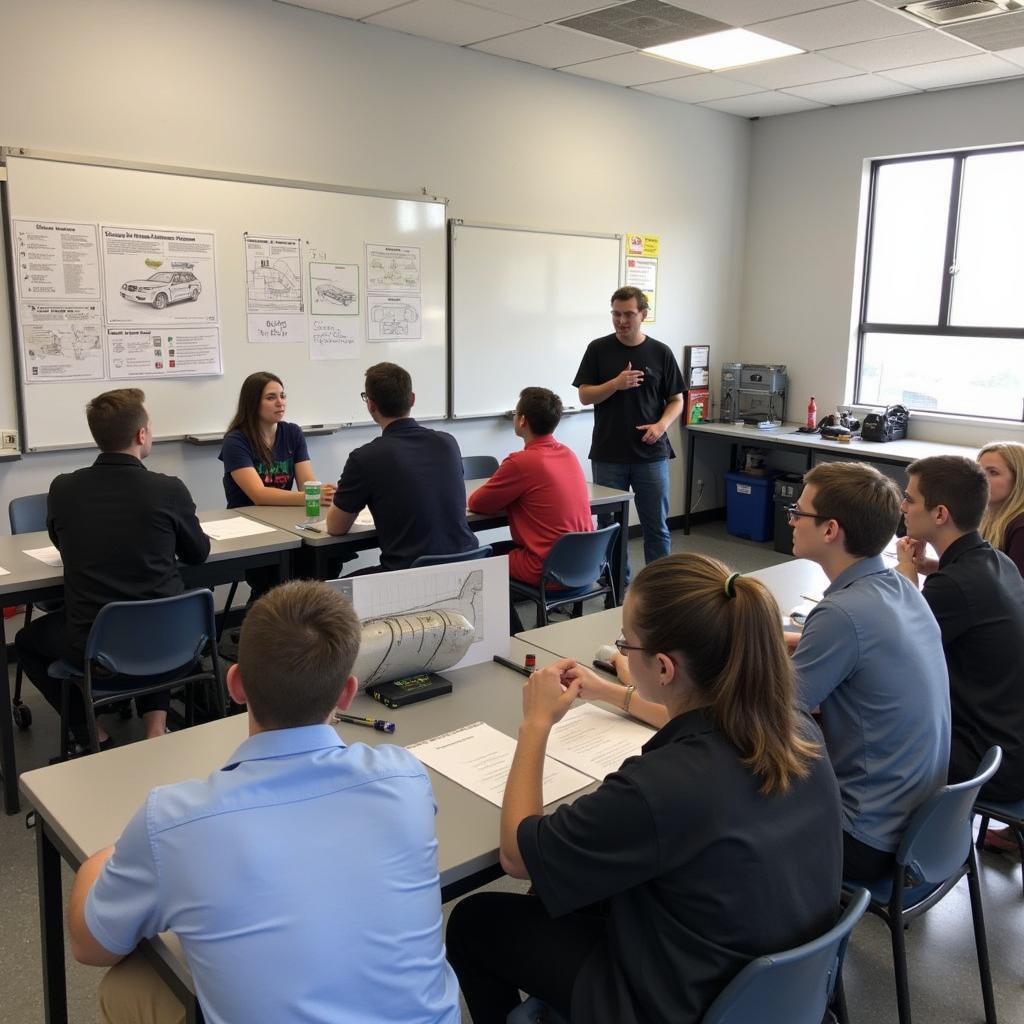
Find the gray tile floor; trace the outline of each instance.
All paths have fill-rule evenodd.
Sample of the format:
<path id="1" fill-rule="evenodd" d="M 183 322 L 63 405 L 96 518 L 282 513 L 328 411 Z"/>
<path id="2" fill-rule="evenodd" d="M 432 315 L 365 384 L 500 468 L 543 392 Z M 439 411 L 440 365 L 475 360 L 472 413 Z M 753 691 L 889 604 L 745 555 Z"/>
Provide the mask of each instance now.
<path id="1" fill-rule="evenodd" d="M 975 1024 L 983 1019 L 966 883 L 962 882 L 946 900 L 912 925 L 907 935 L 914 1020 L 928 1024 Z M 24 1024 L 43 1020 L 41 987 L 34 834 L 26 829 L 23 814 L 0 819 L 0 1024 Z M 982 859 L 982 885 L 999 1020 L 1004 1024 L 1024 1024 L 1024 901 L 1020 886 L 1020 865 L 1001 856 L 985 853 Z M 868 918 L 857 928 L 849 949 L 845 974 L 852 1024 L 886 1024 L 897 1021 L 888 932 L 880 920 Z M 718 523 L 696 527 L 690 537 L 673 533 L 673 550 L 695 550 L 718 557 L 739 571 L 749 571 L 787 560 L 769 546 L 730 538 Z M 16 736 L 18 765 L 25 770 L 45 764 L 56 748 L 55 717 L 28 686 L 25 699 L 33 709 L 34 721 L 31 731 Z M 77 1023 L 97 1020 L 96 990 L 101 971 L 68 963 L 70 1021 Z M 138 723 L 114 723 L 118 738 L 126 741 L 138 733 Z M 642 552 L 637 541 L 630 543 L 634 568 L 642 563 Z M 522 883 L 501 879 L 494 887 L 521 891 Z"/>

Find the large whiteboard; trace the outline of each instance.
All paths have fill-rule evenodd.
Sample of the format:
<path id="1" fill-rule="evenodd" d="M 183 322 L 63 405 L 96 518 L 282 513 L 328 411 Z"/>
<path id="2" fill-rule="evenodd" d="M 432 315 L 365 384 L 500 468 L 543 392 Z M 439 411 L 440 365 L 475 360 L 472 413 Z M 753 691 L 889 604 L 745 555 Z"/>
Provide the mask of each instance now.
<path id="1" fill-rule="evenodd" d="M 452 405 L 453 418 L 498 415 L 514 408 L 520 389 L 540 385 L 558 393 L 567 409 L 579 406 L 578 394 L 572 383 L 588 342 L 611 331 L 609 313 L 611 293 L 620 285 L 621 243 L 620 236 L 575 234 L 450 222 Z"/>
<path id="2" fill-rule="evenodd" d="M 207 176 L 202 172 L 112 166 L 58 159 L 11 156 L 7 158 L 9 223 L 32 219 L 90 224 L 189 229 L 213 233 L 216 240 L 216 282 L 223 363 L 222 375 L 130 381 L 52 381 L 26 384 L 20 358 L 15 360 L 22 400 L 26 451 L 91 444 L 83 409 L 90 398 L 109 387 L 142 386 L 157 439 L 222 432 L 233 415 L 241 381 L 254 370 L 269 370 L 281 376 L 289 395 L 288 419 L 303 425 L 344 425 L 370 422 L 361 395 L 365 367 L 381 361 L 397 362 L 411 372 L 417 398 L 415 413 L 423 419 L 447 415 L 446 276 L 445 204 L 441 201 L 347 191 L 322 185 Z M 302 285 L 306 311 L 311 308 L 309 262 L 358 265 L 360 287 L 358 325 L 358 352 L 354 359 L 313 361 L 307 343 L 248 343 L 246 309 L 246 262 L 243 238 L 247 235 L 300 237 L 303 251 Z M 369 244 L 417 248 L 420 262 L 418 340 L 370 341 L 365 284 Z"/>

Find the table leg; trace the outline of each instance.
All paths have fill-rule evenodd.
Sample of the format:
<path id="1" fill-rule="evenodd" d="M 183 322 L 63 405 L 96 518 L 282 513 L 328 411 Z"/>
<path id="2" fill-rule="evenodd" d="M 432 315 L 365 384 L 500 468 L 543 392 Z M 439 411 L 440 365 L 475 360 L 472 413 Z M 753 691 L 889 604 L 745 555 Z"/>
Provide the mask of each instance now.
<path id="1" fill-rule="evenodd" d="M 44 1018 L 46 1024 L 64 1024 L 68 1021 L 64 945 L 63 898 L 61 880 L 61 856 L 52 841 L 42 820 L 37 817 L 36 827 L 38 891 L 40 919 L 40 932 L 43 978 Z"/>
<path id="2" fill-rule="evenodd" d="M 685 485 L 683 527 L 684 535 L 690 535 L 690 522 L 692 499 L 692 490 L 696 433 L 692 430 L 687 430 L 687 466 L 685 476 Z"/>
<path id="3" fill-rule="evenodd" d="M 9 815 L 17 813 L 20 807 L 17 780 L 17 769 L 14 748 L 14 736 L 9 671 L 6 650 L 6 630 L 0 630 L 0 675 L 3 679 L 0 683 L 0 775 L 2 775 L 4 811 Z"/>
<path id="4" fill-rule="evenodd" d="M 616 519 L 620 527 L 613 551 L 616 597 L 618 605 L 623 605 L 627 582 L 629 514 L 629 502 L 628 498 L 619 504 Z"/>

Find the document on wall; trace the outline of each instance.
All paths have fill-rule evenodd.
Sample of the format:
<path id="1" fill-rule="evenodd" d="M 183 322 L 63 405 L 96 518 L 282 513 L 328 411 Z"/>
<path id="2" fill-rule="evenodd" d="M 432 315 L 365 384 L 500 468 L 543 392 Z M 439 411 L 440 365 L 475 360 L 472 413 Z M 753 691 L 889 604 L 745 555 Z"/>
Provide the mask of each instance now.
<path id="1" fill-rule="evenodd" d="M 219 317 L 215 262 L 214 233 L 175 228 L 129 227 L 102 225 L 100 231 L 107 325 L 162 325 L 217 324 Z"/>
<path id="2" fill-rule="evenodd" d="M 110 379 L 118 380 L 220 375 L 223 371 L 219 328 L 109 328 L 106 333 Z"/>
<path id="3" fill-rule="evenodd" d="M 655 734 L 653 729 L 590 703 L 581 703 L 572 708 L 553 728 L 548 741 L 547 752 L 549 756 L 599 781 L 618 769 L 627 758 L 642 754 L 642 746 Z"/>
<path id="4" fill-rule="evenodd" d="M 246 234 L 244 238 L 244 251 L 246 266 L 246 308 L 248 313 L 268 312 L 287 313 L 299 313 L 303 312 L 301 269 L 301 240 L 296 237 L 257 236 Z"/>
<path id="5" fill-rule="evenodd" d="M 37 549 L 24 549 L 23 553 L 44 563 L 52 567 L 58 568 L 62 568 L 62 560 L 58 549 L 54 546 L 49 546 Z"/>
<path id="6" fill-rule="evenodd" d="M 422 336 L 421 300 L 419 296 L 401 296 L 369 295 L 367 299 L 367 338 L 368 342 L 420 340 Z"/>
<path id="7" fill-rule="evenodd" d="M 99 300 L 101 296 L 96 225 L 65 222 L 14 220 L 14 235 L 15 275 L 18 285 L 18 295 L 23 299 Z"/>
<path id="8" fill-rule="evenodd" d="M 311 361 L 356 359 L 360 353 L 359 334 L 359 320 L 335 316 L 321 316 L 314 313 L 310 318 L 309 354 Z"/>
<path id="9" fill-rule="evenodd" d="M 26 384 L 76 380 L 99 380 L 104 378 L 104 362 L 101 344 L 102 324 L 102 311 L 99 303 L 22 302 L 19 306 L 23 377 Z"/>
<path id="10" fill-rule="evenodd" d="M 302 313 L 261 313 L 247 313 L 247 335 L 249 343 L 254 344 L 271 343 L 292 344 L 300 344 L 306 341 L 307 334 L 306 315 Z"/>
<path id="11" fill-rule="evenodd" d="M 406 748 L 424 764 L 500 808 L 516 745 L 515 740 L 482 722 L 476 722 L 435 738 L 411 744 Z M 547 756 L 543 768 L 543 801 L 546 805 L 590 785 L 591 778 Z"/>
<path id="12" fill-rule="evenodd" d="M 234 518 L 201 522 L 201 528 L 206 535 L 215 540 L 227 540 L 262 534 L 274 531 L 274 527 L 251 520 L 244 517 L 239 516 Z"/>
<path id="13" fill-rule="evenodd" d="M 365 256 L 367 268 L 367 291 L 377 293 L 415 295 L 421 294 L 421 264 L 420 247 L 365 243 Z"/>
<path id="14" fill-rule="evenodd" d="M 324 316 L 358 316 L 360 311 L 359 268 L 357 264 L 348 264 L 321 262 L 310 262 L 309 267 L 310 289 L 310 309 L 313 314 Z"/>

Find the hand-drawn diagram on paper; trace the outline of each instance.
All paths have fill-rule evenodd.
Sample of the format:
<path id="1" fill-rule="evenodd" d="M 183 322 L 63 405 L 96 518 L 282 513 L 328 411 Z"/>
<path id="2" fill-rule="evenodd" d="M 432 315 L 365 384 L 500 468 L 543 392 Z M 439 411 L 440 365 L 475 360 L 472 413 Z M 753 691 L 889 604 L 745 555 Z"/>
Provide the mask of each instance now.
<path id="1" fill-rule="evenodd" d="M 102 379 L 104 375 L 103 351 L 101 345 L 101 317 L 99 304 L 22 303 L 21 313 L 24 377 L 26 383 L 60 380 Z"/>
<path id="2" fill-rule="evenodd" d="M 244 240 L 247 278 L 247 312 L 252 313 L 269 311 L 284 312 L 301 312 L 303 308 L 302 297 L 300 240 L 296 238 L 246 236 Z"/>

